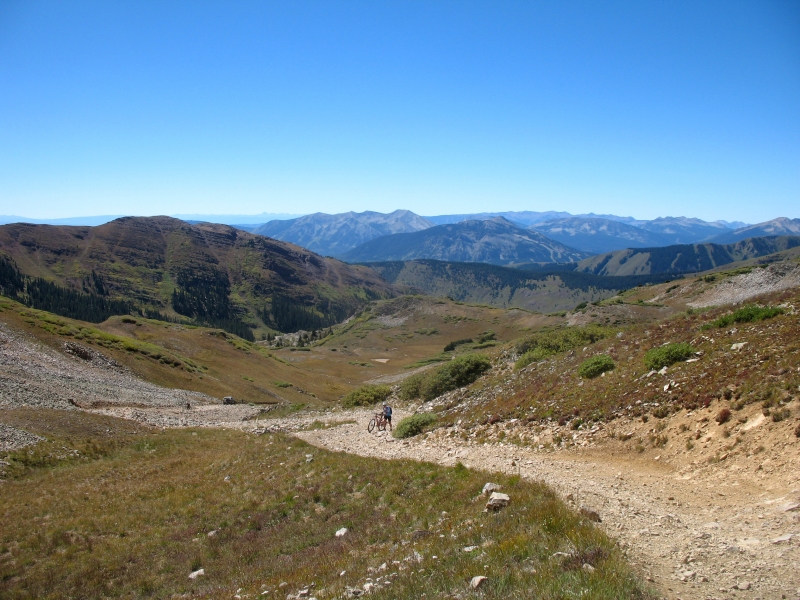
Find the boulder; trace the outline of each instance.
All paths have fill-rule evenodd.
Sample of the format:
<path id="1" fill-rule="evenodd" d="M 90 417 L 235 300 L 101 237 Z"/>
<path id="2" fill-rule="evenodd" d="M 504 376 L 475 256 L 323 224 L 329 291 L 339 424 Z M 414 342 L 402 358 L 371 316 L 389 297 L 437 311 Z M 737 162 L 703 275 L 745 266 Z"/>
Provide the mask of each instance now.
<path id="1" fill-rule="evenodd" d="M 204 575 L 205 573 L 203 568 L 201 568 L 197 570 L 190 573 L 188 577 L 193 580 L 198 578 L 199 577 Z"/>
<path id="2" fill-rule="evenodd" d="M 223 398 L 223 404 L 226 405 L 231 405 L 235 404 L 235 401 L 232 396 L 228 396 Z"/>
<path id="3" fill-rule="evenodd" d="M 483 495 L 489 495 L 493 492 L 501 490 L 501 485 L 489 482 L 484 485 L 482 492 Z"/>
<path id="4" fill-rule="evenodd" d="M 486 506 L 487 510 L 497 511 L 509 505 L 510 501 L 510 497 L 505 494 L 497 492 L 492 492 Z"/>
<path id="5" fill-rule="evenodd" d="M 344 536 L 348 533 L 348 529 L 346 528 L 341 528 L 335 532 L 335 537 L 339 538 Z"/>
<path id="6" fill-rule="evenodd" d="M 481 587 L 488 578 L 484 576 L 476 576 L 471 579 L 470 586 L 473 589 L 477 589 Z"/>

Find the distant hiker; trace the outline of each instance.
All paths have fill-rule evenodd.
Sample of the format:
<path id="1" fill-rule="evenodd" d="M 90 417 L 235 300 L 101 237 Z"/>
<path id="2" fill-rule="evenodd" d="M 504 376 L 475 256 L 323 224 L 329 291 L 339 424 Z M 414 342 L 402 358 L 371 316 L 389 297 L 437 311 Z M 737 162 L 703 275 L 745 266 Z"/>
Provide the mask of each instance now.
<path id="1" fill-rule="evenodd" d="M 383 414 L 386 421 L 389 426 L 390 432 L 392 429 L 392 408 L 387 403 L 383 403 Z"/>
<path id="2" fill-rule="evenodd" d="M 186 409 L 189 410 L 191 409 L 191 405 L 190 402 L 187 402 L 186 405 Z"/>

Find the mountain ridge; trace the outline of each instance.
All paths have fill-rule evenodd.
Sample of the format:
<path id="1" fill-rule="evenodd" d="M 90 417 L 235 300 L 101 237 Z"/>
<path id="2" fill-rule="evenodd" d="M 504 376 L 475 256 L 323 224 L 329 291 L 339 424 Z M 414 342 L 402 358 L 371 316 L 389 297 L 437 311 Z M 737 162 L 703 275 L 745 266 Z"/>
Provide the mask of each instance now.
<path id="1" fill-rule="evenodd" d="M 439 225 L 418 232 L 385 236 L 369 241 L 344 254 L 342 258 L 350 262 L 372 262 L 392 260 L 430 259 L 461 262 L 482 262 L 498 265 L 507 265 L 534 262 L 576 262 L 586 257 L 586 253 L 575 250 L 548 238 L 537 232 L 523 228 L 501 217 L 486 220 L 466 221 L 455 224 Z"/>
<path id="2" fill-rule="evenodd" d="M 297 244 L 321 255 L 340 256 L 362 243 L 385 235 L 423 230 L 432 226 L 427 220 L 408 210 L 397 210 L 387 214 L 370 211 L 359 213 L 351 212 L 335 214 L 317 213 L 290 220 L 271 221 L 251 231 L 254 233 Z"/>
<path id="3" fill-rule="evenodd" d="M 87 278 L 96 276 L 110 299 L 126 300 L 157 315 L 163 312 L 166 317 L 181 315 L 199 322 L 224 327 L 235 324 L 237 334 L 245 327 L 258 333 L 323 327 L 341 321 L 372 299 L 394 296 L 395 290 L 369 269 L 322 257 L 292 244 L 240 231 L 230 226 L 208 223 L 193 225 L 168 217 L 125 217 L 97 227 L 81 227 L 17 224 L 0 226 L 0 251 L 13 261 L 24 275 L 43 279 L 82 293 Z"/>

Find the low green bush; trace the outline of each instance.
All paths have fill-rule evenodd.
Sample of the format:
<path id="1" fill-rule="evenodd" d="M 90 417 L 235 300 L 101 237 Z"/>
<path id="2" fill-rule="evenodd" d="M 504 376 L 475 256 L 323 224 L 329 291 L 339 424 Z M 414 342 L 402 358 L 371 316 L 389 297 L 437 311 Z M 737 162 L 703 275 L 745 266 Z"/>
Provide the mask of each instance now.
<path id="1" fill-rule="evenodd" d="M 468 344 L 473 342 L 473 338 L 465 338 L 457 340 L 449 342 L 444 348 L 442 352 L 449 352 L 454 350 L 460 345 Z"/>
<path id="2" fill-rule="evenodd" d="M 342 402 L 343 406 L 348 407 L 370 406 L 386 400 L 391 394 L 391 387 L 384 385 L 364 385 L 348 394 L 344 397 Z"/>
<path id="3" fill-rule="evenodd" d="M 553 331 L 540 332 L 527 337 L 516 344 L 516 351 L 521 355 L 515 365 L 515 369 L 520 369 L 532 363 L 537 362 L 555 354 L 593 343 L 612 334 L 613 329 L 591 325 L 584 327 L 570 327 Z"/>
<path id="4" fill-rule="evenodd" d="M 746 323 L 759 321 L 775 317 L 784 313 L 784 309 L 780 307 L 762 307 L 755 305 L 747 305 L 737 310 L 731 314 L 724 316 L 704 325 L 702 329 L 723 328 L 736 323 Z"/>
<path id="5" fill-rule="evenodd" d="M 653 370 L 658 370 L 664 367 L 669 366 L 677 362 L 684 361 L 691 357 L 695 351 L 689 343 L 672 343 L 647 351 L 644 358 L 646 368 Z"/>
<path id="6" fill-rule="evenodd" d="M 401 385 L 400 395 L 402 399 L 409 400 L 420 398 L 424 400 L 431 400 L 451 390 L 468 385 L 474 381 L 491 368 L 491 361 L 483 354 L 468 354 L 456 358 L 429 372 L 420 374 L 407 378 Z"/>
<path id="7" fill-rule="evenodd" d="M 615 369 L 615 364 L 612 358 L 608 355 L 596 355 L 588 359 L 583 362 L 578 369 L 578 373 L 580 377 L 588 379 L 595 378 L 603 373 Z"/>
<path id="8" fill-rule="evenodd" d="M 400 439 L 412 437 L 422 433 L 425 429 L 436 421 L 436 416 L 431 413 L 419 413 L 402 419 L 394 430 L 393 437 Z"/>

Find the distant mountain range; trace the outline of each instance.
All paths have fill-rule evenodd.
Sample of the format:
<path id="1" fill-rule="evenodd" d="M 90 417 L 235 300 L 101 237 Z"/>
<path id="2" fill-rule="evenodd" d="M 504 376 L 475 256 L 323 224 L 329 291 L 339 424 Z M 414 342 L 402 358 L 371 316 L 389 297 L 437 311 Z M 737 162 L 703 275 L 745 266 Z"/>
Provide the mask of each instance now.
<path id="1" fill-rule="evenodd" d="M 431 227 L 432 223 L 408 210 L 398 210 L 388 214 L 369 211 L 359 213 L 351 212 L 331 215 L 323 213 L 317 213 L 290 220 L 272 221 L 251 230 L 254 233 L 297 244 L 319 254 L 330 256 L 341 256 L 361 244 L 381 236 L 419 231 Z"/>
<path id="2" fill-rule="evenodd" d="M 773 236 L 800 235 L 800 219 L 790 219 L 783 217 L 758 224 L 744 227 L 720 235 L 710 240 L 716 243 L 731 243 L 754 237 Z"/>
<path id="3" fill-rule="evenodd" d="M 469 221 L 431 227 L 417 232 L 388 235 L 367 242 L 342 255 L 341 259 L 351 262 L 366 262 L 419 259 L 424 258 L 444 261 L 479 262 L 500 265 L 511 265 L 533 262 L 562 263 L 580 261 L 588 255 L 550 239 L 535 231 L 521 227 L 500 216 L 491 219 Z"/>
<path id="4" fill-rule="evenodd" d="M 800 236 L 775 236 L 750 238 L 731 244 L 719 244 L 711 243 L 667 246 L 663 247 L 627 249 L 596 255 L 580 262 L 575 267 L 576 271 L 598 275 L 613 276 L 626 276 L 662 273 L 687 273 L 704 271 L 738 261 L 765 256 L 777 252 L 800 246 Z"/>
<path id="5" fill-rule="evenodd" d="M 574 216 L 567 212 L 551 211 L 540 212 L 532 211 L 446 215 L 422 217 L 410 211 L 400 210 L 387 214 L 374 212 L 329 214 L 317 213 L 294 219 L 272 221 L 260 226 L 244 224 L 235 226 L 251 232 L 294 243 L 321 254 L 354 260 L 348 253 L 366 242 L 386 235 L 412 233 L 440 225 L 458 224 L 466 221 L 491 220 L 500 217 L 522 228 L 529 228 L 572 249 L 592 254 L 632 247 L 653 247 L 673 244 L 706 242 L 720 235 L 733 233 L 736 226 L 746 224 L 718 221 L 713 223 L 687 217 L 665 217 L 652 220 L 637 220 L 631 217 L 591 214 Z M 360 250 L 358 260 L 383 260 L 384 254 L 368 256 Z M 470 255 L 461 248 L 460 256 Z"/>

